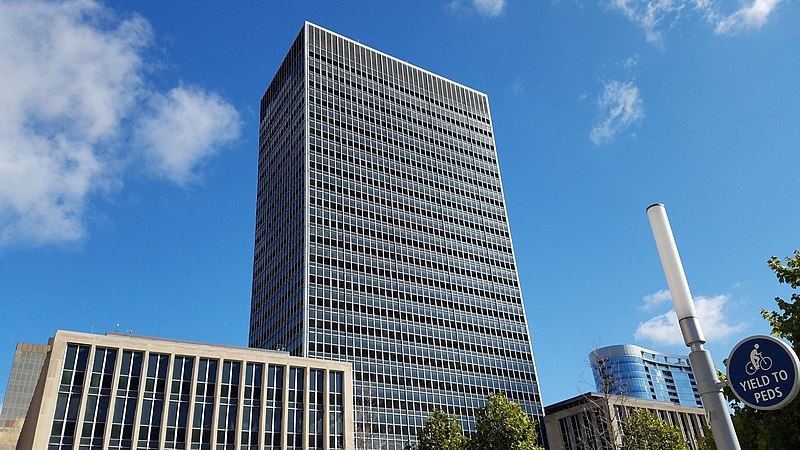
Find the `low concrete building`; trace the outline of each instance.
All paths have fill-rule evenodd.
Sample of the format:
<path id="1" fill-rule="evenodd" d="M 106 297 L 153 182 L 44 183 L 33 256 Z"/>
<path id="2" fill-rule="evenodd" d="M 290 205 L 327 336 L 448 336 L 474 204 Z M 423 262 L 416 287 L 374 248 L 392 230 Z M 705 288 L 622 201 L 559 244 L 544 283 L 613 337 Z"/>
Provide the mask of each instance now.
<path id="1" fill-rule="evenodd" d="M 679 428 L 689 450 L 697 450 L 697 437 L 704 436 L 703 429 L 708 423 L 705 410 L 701 407 L 683 406 L 671 403 L 610 394 L 586 393 L 549 406 L 545 407 L 545 420 L 550 450 L 615 450 L 622 449 L 622 424 L 633 409 L 645 409 L 663 421 Z"/>
<path id="2" fill-rule="evenodd" d="M 290 450 L 311 449 L 320 450 L 354 450 L 352 368 L 350 363 L 294 357 L 285 352 L 180 341 L 115 333 L 103 335 L 58 331 L 49 343 L 50 347 L 18 443 L 19 450 L 114 449 L 141 449 Z"/>

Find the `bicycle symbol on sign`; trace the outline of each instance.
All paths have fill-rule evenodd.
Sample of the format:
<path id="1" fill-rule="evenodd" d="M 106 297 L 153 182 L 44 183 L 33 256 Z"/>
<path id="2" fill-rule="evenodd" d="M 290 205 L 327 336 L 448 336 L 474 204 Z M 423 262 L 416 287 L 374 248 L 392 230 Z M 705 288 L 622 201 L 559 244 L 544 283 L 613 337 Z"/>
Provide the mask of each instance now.
<path id="1" fill-rule="evenodd" d="M 750 362 L 746 363 L 745 370 L 748 375 L 754 375 L 758 370 L 762 370 L 767 371 L 772 367 L 772 359 L 767 356 L 763 356 L 759 350 L 759 344 L 754 344 L 754 349 L 750 353 Z"/>

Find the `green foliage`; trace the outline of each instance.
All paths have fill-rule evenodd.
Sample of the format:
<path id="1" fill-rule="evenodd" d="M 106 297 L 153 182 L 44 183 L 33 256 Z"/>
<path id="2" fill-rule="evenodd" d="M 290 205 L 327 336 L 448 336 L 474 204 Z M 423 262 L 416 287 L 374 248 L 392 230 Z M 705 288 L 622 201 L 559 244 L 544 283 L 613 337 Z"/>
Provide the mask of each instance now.
<path id="1" fill-rule="evenodd" d="M 537 434 L 534 421 L 522 409 L 519 404 L 508 401 L 501 392 L 489 395 L 486 405 L 477 412 L 475 433 L 468 439 L 463 434 L 462 429 L 454 415 L 449 416 L 443 411 L 436 409 L 429 417 L 424 428 L 418 434 L 416 443 L 407 443 L 403 450 L 544 450 L 537 443 Z"/>
<path id="2" fill-rule="evenodd" d="M 418 435 L 416 444 L 406 444 L 405 450 L 465 450 L 467 441 L 463 433 L 461 425 L 459 424 L 455 415 L 448 416 L 445 412 L 439 409 L 435 409 L 428 419 L 424 427 Z"/>
<path id="3" fill-rule="evenodd" d="M 715 443 L 711 429 L 707 426 L 703 426 L 703 437 L 697 436 L 696 441 L 698 450 L 717 450 L 716 443 Z"/>
<path id="4" fill-rule="evenodd" d="M 786 301 L 777 296 L 775 300 L 782 312 L 762 310 L 762 315 L 770 324 L 773 328 L 772 333 L 776 336 L 788 340 L 796 350 L 800 341 L 800 299 L 800 295 L 793 293 L 790 301 Z M 793 289 L 797 289 L 800 284 L 800 251 L 795 250 L 794 257 L 787 257 L 787 263 L 783 264 L 776 256 L 771 257 L 768 262 L 769 267 L 775 272 L 779 282 L 790 285 Z"/>
<path id="5" fill-rule="evenodd" d="M 623 424 L 623 448 L 627 449 L 646 450 L 686 450 L 686 446 L 678 427 L 670 425 L 643 409 L 634 409 L 632 413 L 626 418 Z"/>
<path id="6" fill-rule="evenodd" d="M 734 414 L 732 418 L 742 450 L 795 450 L 800 448 L 800 434 L 798 434 L 798 424 L 800 424 L 800 404 L 795 400 L 784 408 L 772 411 L 761 411 L 738 405 L 734 406 Z"/>
<path id="7" fill-rule="evenodd" d="M 725 393 L 733 411 L 732 421 L 742 450 L 800 450 L 800 403 L 797 398 L 781 409 L 768 411 L 755 410 L 740 404 L 727 387 Z M 789 302 L 778 297 L 774 298 L 781 312 L 762 310 L 762 316 L 772 325 L 772 334 L 789 341 L 797 352 L 800 340 L 800 295 L 793 293 Z M 796 290 L 800 284 L 800 252 L 795 250 L 794 257 L 787 257 L 784 265 L 779 258 L 774 256 L 769 259 L 768 265 L 775 273 L 779 283 L 787 284 Z"/>
<path id="8" fill-rule="evenodd" d="M 476 419 L 476 430 L 470 438 L 468 446 L 468 450 L 539 450 L 542 448 L 537 446 L 537 435 L 534 422 L 522 409 L 519 404 L 508 401 L 503 393 L 493 393 L 488 398 L 487 405 L 478 411 Z"/>

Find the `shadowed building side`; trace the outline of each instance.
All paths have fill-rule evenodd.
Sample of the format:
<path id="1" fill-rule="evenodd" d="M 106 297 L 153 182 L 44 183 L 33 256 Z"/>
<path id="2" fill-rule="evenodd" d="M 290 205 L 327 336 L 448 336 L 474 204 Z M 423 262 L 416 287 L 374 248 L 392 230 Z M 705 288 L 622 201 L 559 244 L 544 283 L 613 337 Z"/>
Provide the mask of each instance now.
<path id="1" fill-rule="evenodd" d="M 18 343 L 16 348 L 0 417 L 0 450 L 14 450 L 21 431 L 41 372 L 49 350 L 49 346 L 23 343 Z"/>

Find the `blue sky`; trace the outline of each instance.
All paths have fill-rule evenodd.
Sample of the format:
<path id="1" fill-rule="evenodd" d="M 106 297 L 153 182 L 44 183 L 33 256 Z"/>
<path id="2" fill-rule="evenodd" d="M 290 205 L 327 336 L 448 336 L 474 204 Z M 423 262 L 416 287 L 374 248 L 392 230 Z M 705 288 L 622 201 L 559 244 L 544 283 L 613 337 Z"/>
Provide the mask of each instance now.
<path id="1" fill-rule="evenodd" d="M 98 333 L 131 329 L 138 334 L 239 345 L 247 341 L 254 222 L 259 99 L 305 19 L 488 94 L 518 265 L 544 400 L 547 405 L 593 388 L 586 354 L 599 346 L 633 343 L 667 352 L 687 353 L 671 320 L 671 303 L 645 211 L 649 203 L 665 202 L 712 355 L 719 364 L 742 337 L 769 332 L 758 312 L 789 291 L 779 285 L 765 263 L 771 255 L 786 256 L 798 247 L 800 136 L 800 7 L 789 0 L 660 0 L 538 1 L 490 0 L 302 2 L 83 2 L 0 1 L 0 306 L 0 396 L 3 392 L 17 341 L 45 343 L 57 328 Z"/>

